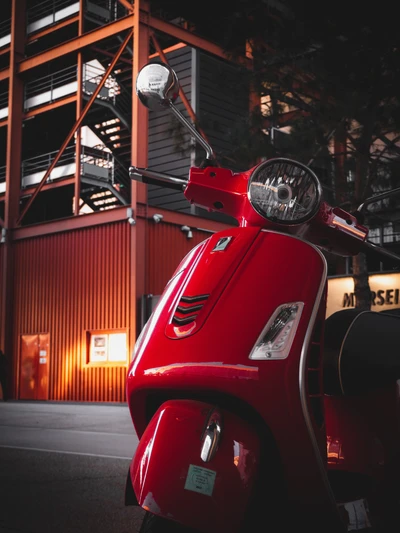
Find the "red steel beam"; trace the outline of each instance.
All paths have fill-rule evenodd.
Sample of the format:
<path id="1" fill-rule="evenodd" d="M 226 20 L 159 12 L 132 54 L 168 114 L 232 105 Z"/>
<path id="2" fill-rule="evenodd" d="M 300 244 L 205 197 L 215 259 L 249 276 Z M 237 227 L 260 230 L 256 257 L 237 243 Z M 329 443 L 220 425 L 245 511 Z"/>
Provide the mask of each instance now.
<path id="1" fill-rule="evenodd" d="M 147 0 L 135 0 L 134 21 L 133 57 L 132 80 L 134 81 L 132 89 L 132 121 L 131 160 L 134 166 L 147 167 L 148 159 L 148 109 L 141 104 L 135 90 L 135 80 L 141 68 L 148 62 L 149 50 L 149 30 L 148 25 L 142 22 L 148 20 L 149 12 L 149 5 Z M 147 225 L 146 221 L 137 217 L 138 211 L 146 210 L 147 200 L 147 188 L 144 184 L 131 180 L 131 207 L 136 218 L 136 223 L 131 232 L 131 257 L 130 306 L 132 310 L 130 317 L 130 332 L 129 347 L 132 352 L 140 327 L 137 311 L 139 298 L 145 293 L 145 286 L 147 273 L 146 254 L 146 233 Z"/>
<path id="2" fill-rule="evenodd" d="M 229 60 L 229 58 L 222 48 L 216 44 L 212 43 L 201 37 L 189 31 L 179 27 L 173 24 L 151 16 L 150 15 L 148 23 L 151 29 L 156 30 L 174 37 L 178 40 L 183 42 L 188 45 L 224 59 Z M 252 63 L 246 58 L 244 57 L 239 59 L 239 62 L 248 65 Z"/>
<path id="3" fill-rule="evenodd" d="M 60 178 L 55 181 L 47 183 L 42 187 L 42 191 L 48 191 L 48 190 L 57 188 L 61 186 L 65 186 L 74 184 L 74 180 L 73 176 L 68 178 Z M 21 198 L 26 197 L 32 195 L 35 191 L 36 187 L 34 186 L 30 186 L 23 189 L 20 196 Z"/>
<path id="4" fill-rule="evenodd" d="M 36 33 L 32 34 L 28 37 L 26 42 L 29 44 L 44 36 L 54 32 L 67 26 L 79 21 L 79 15 L 73 17 L 58 23 L 56 25 L 52 25 L 43 30 Z"/>
<path id="5" fill-rule="evenodd" d="M 71 103 L 75 102 L 77 98 L 76 94 L 69 96 L 56 101 L 36 108 L 23 114 L 23 120 L 27 119 L 32 118 L 40 114 Z M 8 117 L 0 121 L 0 127 L 7 126 L 8 122 Z"/>
<path id="6" fill-rule="evenodd" d="M 133 12 L 133 5 L 127 0 L 118 0 L 118 2 L 126 8 L 129 12 Z"/>
<path id="7" fill-rule="evenodd" d="M 44 52 L 23 60 L 20 62 L 18 72 L 24 72 L 62 56 L 79 50 L 96 43 L 106 38 L 125 30 L 130 29 L 133 25 L 133 15 L 127 15 L 127 16 L 69 41 Z M 229 59 L 225 53 L 223 48 L 209 41 L 173 24 L 149 15 L 146 20 L 141 22 L 148 25 L 152 29 L 165 33 L 188 45 L 202 50 L 224 59 Z M 9 76 L 9 68 L 0 71 L 0 80 L 5 79 Z M 248 66 L 251 62 L 247 58 L 243 57 L 238 61 Z"/>
<path id="8" fill-rule="evenodd" d="M 19 68 L 19 72 L 23 72 L 69 53 L 73 52 L 94 44 L 104 39 L 122 31 L 132 28 L 133 24 L 133 15 L 128 15 L 120 19 L 53 48 L 47 51 L 21 61 Z M 229 59 L 223 48 L 171 23 L 163 21 L 149 15 L 145 20 L 141 20 L 141 23 L 147 25 L 152 29 L 160 31 L 174 37 L 192 47 L 201 49 L 207 52 L 225 59 Z M 242 61 L 249 63 L 247 59 L 243 57 Z"/>
<path id="9" fill-rule="evenodd" d="M 81 125 L 87 113 L 103 86 L 118 61 L 120 56 L 131 39 L 132 39 L 133 31 L 132 29 L 125 38 L 120 48 L 116 54 L 113 60 L 108 67 L 102 79 L 84 108 L 80 116 L 67 136 L 53 161 L 35 190 L 33 195 L 25 206 L 17 222 L 19 226 L 21 222 L 49 176 L 63 153 L 68 144 L 77 130 Z"/>
<path id="10" fill-rule="evenodd" d="M 10 56 L 10 73 L 8 103 L 9 116 L 7 132 L 6 163 L 5 219 L 3 231 L 6 231 L 3 247 L 1 306 L 0 344 L 5 353 L 9 355 L 9 377 L 8 386 L 11 386 L 11 398 L 15 397 L 15 377 L 18 373 L 17 347 L 13 346 L 14 326 L 13 316 L 14 296 L 14 253 L 12 241 L 12 233 L 19 210 L 19 197 L 21 177 L 22 116 L 24 92 L 23 80 L 17 75 L 17 63 L 24 53 L 25 38 L 26 8 L 26 0 L 11 0 L 11 33 Z"/>
<path id="11" fill-rule="evenodd" d="M 186 225 L 194 229 L 204 230 L 206 231 L 215 232 L 232 227 L 234 225 L 208 219 L 204 219 L 198 216 L 164 209 L 157 207 L 148 206 L 147 215 L 148 219 L 152 219 L 153 215 L 158 213 L 163 214 L 163 223 L 173 224 L 180 226 Z"/>
<path id="12" fill-rule="evenodd" d="M 172 52 L 183 48 L 188 46 L 185 43 L 181 42 L 174 45 L 163 49 L 164 54 Z M 159 56 L 158 52 L 154 53 L 149 56 L 149 59 L 152 59 Z"/>
<path id="13" fill-rule="evenodd" d="M 7 136 L 6 159 L 6 180 L 5 203 L 5 228 L 10 229 L 15 227 L 19 211 L 19 197 L 21 181 L 21 154 L 24 87 L 23 81 L 17 72 L 18 66 L 18 62 L 24 54 L 25 36 L 25 0 L 21 2 L 17 0 L 12 0 L 11 37 L 10 60 L 10 75 L 8 97 L 8 121 Z"/>
<path id="14" fill-rule="evenodd" d="M 21 61 L 19 64 L 18 72 L 20 73 L 24 72 L 70 53 L 79 51 L 104 39 L 128 29 L 128 30 L 132 29 L 133 23 L 133 18 L 131 14 L 125 17 L 70 40 L 60 45 Z"/>
<path id="15" fill-rule="evenodd" d="M 0 73 L 0 81 L 4 79 L 5 79 L 9 78 L 10 74 L 10 68 L 7 67 L 7 68 L 1 70 Z"/>
<path id="16" fill-rule="evenodd" d="M 66 105 L 76 102 L 77 98 L 76 94 L 68 96 L 54 102 L 47 104 L 45 104 L 32 110 L 25 112 L 23 116 L 25 120 L 38 115 L 42 113 L 47 112 Z"/>
<path id="17" fill-rule="evenodd" d="M 83 214 L 78 217 L 73 217 L 66 219 L 43 222 L 37 225 L 28 226 L 15 229 L 13 233 L 13 240 L 15 241 L 39 236 L 52 234 L 60 232 L 69 231 L 76 229 L 86 228 L 109 223 L 116 222 L 123 220 L 127 220 L 126 207 L 118 207 L 116 208 L 102 211 L 95 213 Z"/>
<path id="18" fill-rule="evenodd" d="M 80 207 L 81 183 L 81 167 L 80 163 L 81 161 L 82 147 L 81 128 L 77 128 L 75 158 L 76 162 L 74 186 L 74 201 L 73 212 L 75 216 L 79 215 Z M 82 113 L 83 103 L 83 55 L 80 50 L 77 55 L 77 82 L 76 105 L 76 120 L 79 120 L 80 114 Z M 78 34 L 80 37 L 84 32 L 84 0 L 79 0 L 79 11 Z"/>
<path id="19" fill-rule="evenodd" d="M 95 52 L 100 53 L 108 57 L 114 57 L 114 54 L 111 53 L 96 46 L 92 46 L 91 49 L 92 50 Z M 125 58 L 121 58 L 120 61 L 127 64 L 131 67 L 132 67 L 132 60 L 130 60 Z"/>
<path id="20" fill-rule="evenodd" d="M 20 61 L 18 69 L 19 73 L 24 72 L 70 53 L 78 51 L 84 48 L 99 42 L 113 35 L 132 28 L 133 24 L 133 15 L 127 15 L 127 16 L 110 23 L 69 41 L 26 59 Z M 0 71 L 0 81 L 9 77 L 10 73 L 10 69 L 6 68 Z"/>
<path id="21" fill-rule="evenodd" d="M 78 217 L 72 217 L 65 219 L 43 222 L 41 224 L 17 228 L 13 232 L 13 241 L 57 233 L 76 229 L 85 228 L 126 220 L 127 216 L 126 206 L 121 206 L 113 209 L 101 211 L 96 213 L 83 214 Z M 147 213 L 135 213 L 136 219 L 149 219 L 152 224 L 153 214 L 160 213 L 163 215 L 163 222 L 180 226 L 185 225 L 200 230 L 214 232 L 233 227 L 231 225 L 209 219 L 205 219 L 194 215 L 166 210 L 162 208 L 149 206 Z M 73 183 L 73 177 L 70 182 L 68 179 L 62 182 L 64 184 L 69 184 Z"/>

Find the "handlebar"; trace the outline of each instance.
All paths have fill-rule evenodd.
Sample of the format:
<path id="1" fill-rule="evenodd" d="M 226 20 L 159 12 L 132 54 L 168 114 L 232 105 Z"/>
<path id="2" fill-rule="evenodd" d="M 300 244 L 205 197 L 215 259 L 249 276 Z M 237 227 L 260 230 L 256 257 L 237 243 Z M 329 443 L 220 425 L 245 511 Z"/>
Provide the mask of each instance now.
<path id="1" fill-rule="evenodd" d="M 385 257 L 389 259 L 391 259 L 399 263 L 400 261 L 400 256 L 382 247 L 378 246 L 373 243 L 369 241 L 365 241 L 363 244 L 363 248 L 365 248 L 365 252 L 370 251 L 384 258 Z"/>
<path id="2" fill-rule="evenodd" d="M 359 215 L 363 215 L 365 211 L 367 206 L 371 204 L 398 194 L 400 194 L 400 187 L 399 187 L 373 196 L 366 199 L 357 209 L 356 216 Z"/>
<path id="3" fill-rule="evenodd" d="M 184 191 L 187 185 L 188 181 L 180 177 L 172 176 L 145 168 L 139 168 L 132 165 L 129 169 L 129 176 L 136 181 L 148 184 L 151 184 L 165 187 L 181 191 Z"/>
<path id="4" fill-rule="evenodd" d="M 189 182 L 187 179 L 180 177 L 166 174 L 145 168 L 141 168 L 132 166 L 129 169 L 129 174 L 130 178 L 143 183 L 166 187 L 172 189 L 184 192 Z M 400 263 L 400 256 L 388 250 L 369 241 L 364 240 L 358 250 L 360 252 L 371 252 L 383 259 L 384 258 Z M 368 199 L 358 210 L 360 214 L 365 209 L 366 205 L 370 203 L 370 199 Z M 385 193 L 374 198 L 374 200 L 381 199 L 390 196 Z M 348 231 L 348 226 L 345 227 Z"/>

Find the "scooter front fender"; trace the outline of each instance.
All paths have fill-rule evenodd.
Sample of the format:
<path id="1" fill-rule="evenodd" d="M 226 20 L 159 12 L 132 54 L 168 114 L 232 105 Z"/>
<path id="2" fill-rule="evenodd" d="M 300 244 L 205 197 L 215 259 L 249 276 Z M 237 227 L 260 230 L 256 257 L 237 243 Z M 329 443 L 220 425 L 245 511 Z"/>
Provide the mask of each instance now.
<path id="1" fill-rule="evenodd" d="M 162 404 L 149 423 L 139 443 L 130 467 L 132 485 L 139 505 L 152 513 L 207 533 L 226 531 L 233 533 L 240 531 L 255 484 L 259 469 L 260 451 L 260 440 L 254 428 L 236 415 L 207 403 L 191 400 L 171 400 Z"/>

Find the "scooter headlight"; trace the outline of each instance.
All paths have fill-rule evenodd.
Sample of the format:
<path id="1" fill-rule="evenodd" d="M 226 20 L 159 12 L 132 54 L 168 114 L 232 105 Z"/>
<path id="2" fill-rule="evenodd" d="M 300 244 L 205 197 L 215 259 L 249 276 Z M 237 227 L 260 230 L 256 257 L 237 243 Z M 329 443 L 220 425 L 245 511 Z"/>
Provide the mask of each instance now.
<path id="1" fill-rule="evenodd" d="M 275 158 L 259 164 L 250 177 L 248 188 L 248 195 L 251 205 L 260 215 L 267 219 L 280 224 L 292 225 L 304 223 L 315 215 L 321 203 L 322 191 L 318 178 L 308 167 L 298 162 L 283 158 Z"/>

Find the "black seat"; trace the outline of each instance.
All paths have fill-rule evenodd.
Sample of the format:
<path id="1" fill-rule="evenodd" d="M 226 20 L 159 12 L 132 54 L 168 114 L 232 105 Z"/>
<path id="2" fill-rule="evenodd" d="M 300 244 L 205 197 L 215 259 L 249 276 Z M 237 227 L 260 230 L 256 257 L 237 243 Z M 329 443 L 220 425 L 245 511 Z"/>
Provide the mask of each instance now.
<path id="1" fill-rule="evenodd" d="M 400 315 L 388 312 L 361 311 L 357 309 L 347 309 L 336 312 L 327 318 L 325 325 L 324 365 L 324 386 L 326 394 L 335 395 L 349 395 L 362 394 L 372 389 L 382 387 L 400 378 Z"/>

